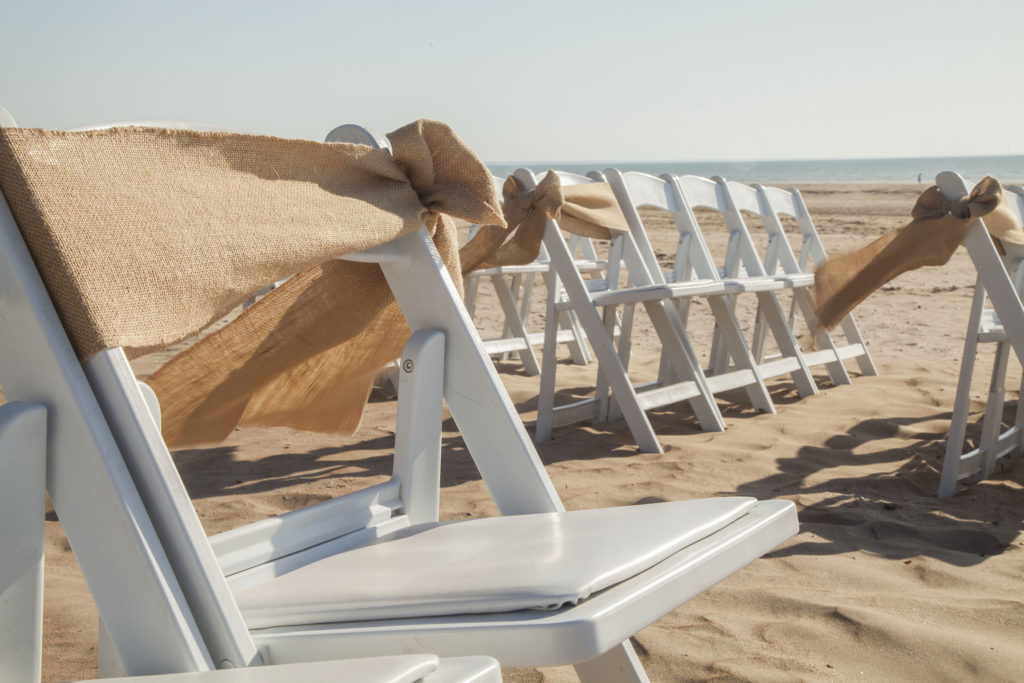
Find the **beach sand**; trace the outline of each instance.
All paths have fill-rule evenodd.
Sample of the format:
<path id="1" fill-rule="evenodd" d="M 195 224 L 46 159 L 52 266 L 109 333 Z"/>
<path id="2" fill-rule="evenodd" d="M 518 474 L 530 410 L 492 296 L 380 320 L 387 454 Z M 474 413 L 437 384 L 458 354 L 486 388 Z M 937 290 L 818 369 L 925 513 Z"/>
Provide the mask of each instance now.
<path id="1" fill-rule="evenodd" d="M 686 404 L 655 411 L 652 418 L 666 453 L 638 453 L 624 422 L 559 428 L 538 450 L 567 508 L 578 509 L 735 494 L 795 501 L 802 533 L 637 634 L 634 642 L 652 680 L 1019 680 L 1024 672 L 1024 511 L 1024 464 L 1010 463 L 984 483 L 960 488 L 950 500 L 935 499 L 975 275 L 963 248 L 947 266 L 907 273 L 867 300 L 855 313 L 880 373 L 877 377 L 854 376 L 852 385 L 830 386 L 819 367 L 820 395 L 800 399 L 788 377 L 768 383 L 779 414 L 755 414 L 739 395 L 719 397 L 728 427 L 723 433 L 702 433 Z M 175 457 L 206 531 L 214 533 L 382 481 L 389 473 L 395 402 L 381 392 L 372 399 L 358 434 L 342 438 L 265 428 L 240 428 L 221 446 L 178 452 Z M 95 676 L 97 613 L 53 511 L 46 521 L 44 681 Z M 834 255 L 904 224 L 922 185 L 800 185 L 827 249 Z M 496 510 L 450 420 L 445 425 L 442 506 L 444 520 L 496 514 Z M 502 377 L 529 428 L 535 415 L 538 378 L 525 377 L 518 362 L 502 361 Z M 641 314 L 630 367 L 638 378 L 655 376 L 658 360 L 649 324 Z M 594 367 L 571 366 L 563 349 L 557 379 L 562 401 L 593 387 Z M 572 667 L 505 670 L 508 681 L 575 681 Z M 647 213 L 655 250 L 668 259 L 674 251 L 676 233 L 665 217 Z M 976 374 L 971 422 L 979 422 L 992 350 L 985 349 Z M 711 334 L 706 305 L 697 304 L 690 325 L 700 348 Z M 478 306 L 485 328 L 497 319 L 494 297 L 484 297 Z M 152 372 L 167 354 L 155 354 L 134 363 L 141 376 Z M 1012 363 L 1007 386 L 1018 386 L 1021 371 Z M 721 234 L 707 235 L 714 251 L 723 249 Z M 739 307 L 748 325 L 753 309 L 743 301 Z"/>

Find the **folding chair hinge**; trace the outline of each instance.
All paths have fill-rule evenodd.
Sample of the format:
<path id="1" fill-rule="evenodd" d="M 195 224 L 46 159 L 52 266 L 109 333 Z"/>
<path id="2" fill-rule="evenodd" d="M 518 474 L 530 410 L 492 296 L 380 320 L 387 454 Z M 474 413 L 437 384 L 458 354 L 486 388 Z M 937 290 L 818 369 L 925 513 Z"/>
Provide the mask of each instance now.
<path id="1" fill-rule="evenodd" d="M 398 410 L 396 434 L 394 472 L 400 483 L 400 495 L 405 513 L 412 523 L 438 521 L 439 509 L 442 405 L 444 384 L 444 357 L 445 335 L 442 331 L 422 329 L 414 333 L 404 347 L 398 373 Z"/>

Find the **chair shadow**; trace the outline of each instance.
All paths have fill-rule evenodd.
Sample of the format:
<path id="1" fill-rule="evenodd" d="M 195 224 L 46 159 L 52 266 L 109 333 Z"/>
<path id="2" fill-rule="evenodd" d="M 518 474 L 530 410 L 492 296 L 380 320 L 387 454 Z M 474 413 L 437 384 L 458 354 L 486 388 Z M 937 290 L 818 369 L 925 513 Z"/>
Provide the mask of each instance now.
<path id="1" fill-rule="evenodd" d="M 949 411 L 923 416 L 863 420 L 820 446 L 804 445 L 792 456 L 779 459 L 776 474 L 742 484 L 734 491 L 718 491 L 718 495 L 749 495 L 760 499 L 784 497 L 797 501 L 803 533 L 795 541 L 770 554 L 777 557 L 868 552 L 899 561 L 926 555 L 957 566 L 970 566 L 1005 551 L 1024 527 L 1024 514 L 1016 488 L 1024 488 L 1024 467 L 1005 466 L 987 481 L 960 487 L 954 497 L 940 501 L 935 497 L 946 439 L 946 431 L 930 431 L 919 424 L 950 421 Z M 247 462 L 245 472 L 259 472 L 259 479 L 241 480 L 235 445 L 175 451 L 174 457 L 191 498 L 263 493 L 315 482 L 346 490 L 364 487 L 391 475 L 394 438 L 390 434 L 301 452 L 287 449 Z M 536 446 L 544 464 L 634 455 L 637 447 L 623 419 L 603 424 L 556 428 L 551 441 Z M 481 478 L 451 418 L 443 423 L 441 487 L 455 487 Z M 687 403 L 648 412 L 657 434 L 663 437 L 699 435 L 703 433 Z M 718 398 L 728 421 L 756 415 L 742 391 Z M 779 405 L 800 400 L 792 383 L 774 382 L 769 389 Z M 559 391 L 559 402 L 582 397 L 588 389 L 570 388 Z M 328 494 L 296 494 L 296 506 L 326 499 Z M 967 442 L 977 442 L 981 426 L 970 424 Z M 1006 404 L 1004 420 L 1013 423 L 1016 401 Z M 535 397 L 516 406 L 521 410 L 536 409 Z M 879 443 L 898 436 L 903 442 L 896 447 Z M 657 502 L 660 498 L 647 496 L 636 503 Z"/>
<path id="2" fill-rule="evenodd" d="M 314 448 L 306 451 L 285 450 L 241 464 L 237 461 L 238 447 L 232 445 L 179 450 L 171 454 L 191 499 L 198 499 L 229 495 L 257 494 L 309 484 L 336 481 L 339 488 L 353 490 L 371 485 L 390 476 L 393 468 L 394 437 L 388 435 L 334 446 Z M 457 434 L 442 437 L 442 487 L 452 487 L 480 478 L 461 436 Z M 311 496 L 305 505 L 332 497 L 320 494 Z M 443 426 L 444 432 L 455 432 L 456 428 L 450 419 Z M 239 478 L 258 471 L 259 480 Z"/>
<path id="3" fill-rule="evenodd" d="M 646 410 L 655 433 L 661 438 L 694 435 L 704 431 L 687 401 Z M 620 417 L 605 423 L 594 423 L 587 421 L 555 428 L 551 440 L 556 441 L 569 435 L 574 439 L 582 426 L 586 432 L 599 435 L 604 450 L 637 450 L 635 442 L 624 419 Z M 739 419 L 749 419 L 763 413 L 752 407 L 749 398 L 743 389 L 734 389 L 715 395 L 719 409 L 727 423 Z M 802 401 L 794 382 L 786 380 L 775 380 L 767 386 L 773 402 L 778 408 Z M 561 406 L 593 396 L 593 387 L 580 386 L 559 388 L 555 393 L 555 406 Z M 516 412 L 521 416 L 537 411 L 538 399 L 534 397 L 515 403 Z M 823 389 L 828 386 L 822 378 L 816 377 Z M 533 422 L 527 422 L 527 429 L 532 433 L 534 426 Z M 541 453 L 545 462 L 551 461 Z M 538 444 L 539 451 L 543 448 L 543 444 Z"/>
<path id="4" fill-rule="evenodd" d="M 741 485 L 735 493 L 761 498 L 786 497 L 797 501 L 802 533 L 795 542 L 769 554 L 774 557 L 845 554 L 861 551 L 896 560 L 926 556 L 957 566 L 972 566 L 1007 550 L 1024 528 L 1024 510 L 1020 505 L 1020 487 L 1024 485 L 1024 468 L 1005 464 L 990 480 L 961 486 L 951 499 L 936 499 L 947 433 L 913 429 L 916 424 L 949 420 L 952 414 L 945 412 L 918 418 L 867 419 L 827 440 L 824 447 L 804 446 L 793 456 L 778 460 L 779 473 Z M 848 470 L 873 465 L 873 473 L 823 478 L 817 475 L 827 469 Z M 898 436 L 906 440 L 906 446 L 872 449 L 872 442 Z M 979 423 L 969 427 L 968 442 L 972 448 L 980 434 Z M 1008 405 L 1004 418 L 1012 425 L 1016 403 Z M 878 465 L 891 465 L 881 472 Z"/>

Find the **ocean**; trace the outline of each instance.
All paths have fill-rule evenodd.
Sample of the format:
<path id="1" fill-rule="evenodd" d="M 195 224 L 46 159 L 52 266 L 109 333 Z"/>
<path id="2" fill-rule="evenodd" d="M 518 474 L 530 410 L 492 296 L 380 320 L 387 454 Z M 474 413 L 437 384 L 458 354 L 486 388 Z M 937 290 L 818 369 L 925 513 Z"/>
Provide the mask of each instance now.
<path id="1" fill-rule="evenodd" d="M 708 177 L 719 175 L 731 180 L 774 184 L 808 182 L 838 183 L 855 182 L 884 182 L 917 183 L 919 175 L 922 183 L 931 183 L 938 172 L 950 170 L 956 171 L 969 180 L 978 180 L 988 174 L 1005 183 L 1024 183 L 1024 155 L 1002 156 L 868 159 L 714 161 L 689 162 L 685 161 L 560 163 L 556 162 L 487 163 L 494 176 L 505 177 L 521 167 L 531 168 L 535 173 L 549 168 L 582 174 L 611 167 L 624 171 L 641 171 L 657 175 L 664 173 L 689 174 Z"/>

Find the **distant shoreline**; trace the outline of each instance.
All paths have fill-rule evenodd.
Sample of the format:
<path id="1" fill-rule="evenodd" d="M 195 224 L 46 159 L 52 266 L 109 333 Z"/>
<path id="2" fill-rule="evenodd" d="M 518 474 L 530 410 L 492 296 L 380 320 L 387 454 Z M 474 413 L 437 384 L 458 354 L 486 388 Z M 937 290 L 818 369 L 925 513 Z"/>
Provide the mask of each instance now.
<path id="1" fill-rule="evenodd" d="M 494 176 L 505 177 L 521 167 L 529 168 L 536 172 L 550 168 L 582 174 L 595 170 L 614 168 L 624 171 L 639 171 L 657 175 L 665 173 L 698 175 L 708 177 L 719 175 L 732 180 L 773 184 L 840 183 L 898 183 L 917 184 L 930 185 L 937 173 L 949 170 L 957 171 L 967 178 L 978 179 L 990 174 L 1005 183 L 1020 183 L 1024 178 L 1024 155 L 1005 156 L 947 157 L 904 159 L 849 159 L 673 162 L 592 162 L 576 163 L 554 162 L 512 163 L 487 163 Z"/>

